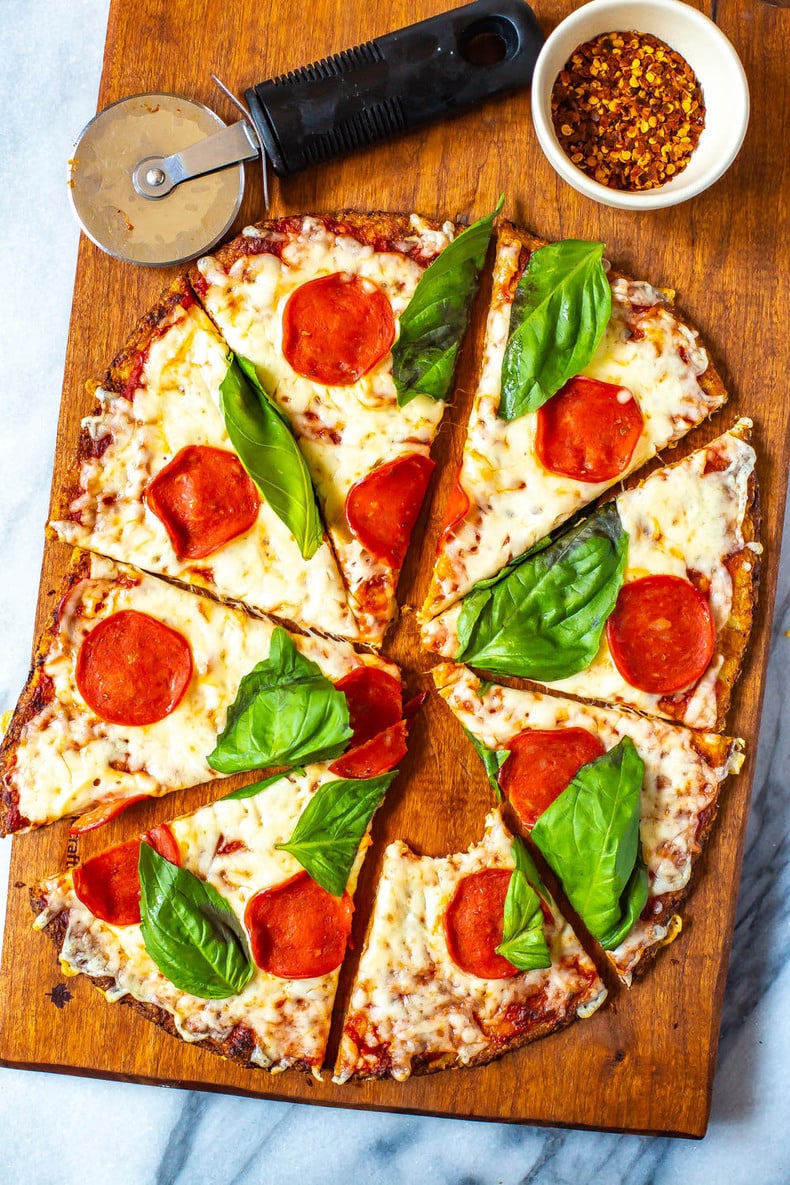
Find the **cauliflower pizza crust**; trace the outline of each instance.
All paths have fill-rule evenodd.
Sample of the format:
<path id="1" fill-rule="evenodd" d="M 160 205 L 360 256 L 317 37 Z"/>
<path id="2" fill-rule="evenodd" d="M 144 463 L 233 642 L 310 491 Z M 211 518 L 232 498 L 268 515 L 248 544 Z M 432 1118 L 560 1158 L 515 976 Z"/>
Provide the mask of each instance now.
<path id="1" fill-rule="evenodd" d="M 478 1065 L 565 1026 L 578 1017 L 589 1017 L 603 1002 L 607 990 L 577 938 L 550 898 L 543 917 L 551 958 L 550 968 L 511 974 L 501 978 L 482 978 L 459 967 L 449 952 L 445 924 L 448 908 L 462 882 L 490 869 L 512 870 L 511 837 L 497 811 L 488 816 L 484 838 L 465 852 L 441 858 L 419 857 L 402 842 L 391 843 L 386 851 L 368 934 L 352 991 L 333 1079 L 341 1084 L 352 1078 L 391 1077 L 402 1082 L 413 1073 L 424 1073 L 456 1066 Z"/>
<path id="2" fill-rule="evenodd" d="M 433 464 L 427 458 L 444 410 L 444 402 L 419 394 L 402 408 L 397 402 L 390 345 L 397 340 L 399 321 L 423 273 L 462 228 L 405 215 L 340 213 L 332 216 L 292 217 L 251 227 L 214 255 L 200 259 L 189 275 L 196 292 L 231 348 L 254 362 L 264 386 L 290 421 L 311 473 L 363 640 L 379 643 L 396 610 L 395 589 L 405 547 L 392 547 L 392 539 L 375 539 L 359 525 L 367 525 L 367 506 L 374 518 L 408 486 L 407 521 L 416 518 Z M 341 324 L 330 318 L 324 309 L 333 303 L 349 306 Z M 399 507 L 388 512 L 396 528 Z"/>
<path id="3" fill-rule="evenodd" d="M 491 752 L 509 750 L 518 736 L 540 729 L 545 747 L 547 731 L 560 738 L 569 730 L 581 729 L 599 740 L 604 750 L 612 749 L 625 735 L 632 739 L 645 766 L 640 808 L 641 849 L 649 880 L 647 901 L 640 917 L 622 943 L 608 953 L 620 977 L 629 985 L 636 967 L 681 929 L 677 910 L 687 892 L 696 860 L 700 855 L 716 815 L 720 786 L 730 773 L 738 773 L 743 762 L 743 741 L 716 734 L 702 733 L 625 711 L 621 712 L 563 698 L 483 683 L 467 668 L 442 663 L 432 673 L 440 694 L 464 728 Z M 510 800 L 520 818 L 520 797 L 528 805 L 534 777 L 526 768 Z M 501 781 L 506 787 L 510 780 L 505 774 Z"/>
<path id="4" fill-rule="evenodd" d="M 274 623 L 98 556 L 81 553 L 75 559 L 50 627 L 42 639 L 34 665 L 0 749 L 2 788 L 0 824 L 4 833 L 36 827 L 62 817 L 81 815 L 94 808 L 118 806 L 139 797 L 156 796 L 218 777 L 207 761 L 244 675 L 269 654 Z M 90 668 L 85 673 L 85 655 L 92 654 L 97 672 L 107 656 L 85 650 L 94 630 L 116 622 L 125 630 L 130 620 L 153 630 L 153 653 L 161 657 L 162 638 L 175 646 L 175 662 L 183 665 L 183 685 L 169 701 L 153 708 L 154 719 L 135 719 L 134 712 L 150 692 L 150 671 L 124 707 L 125 719 L 105 719 L 83 697 L 90 684 Z M 348 643 L 294 635 L 295 646 L 333 681 L 366 664 L 396 675 L 396 668 L 372 655 L 358 655 Z M 113 643 L 109 662 L 123 672 L 122 660 Z M 80 662 L 89 684 L 77 685 Z M 130 686 L 135 676 L 130 669 L 122 676 Z"/>
<path id="5" fill-rule="evenodd" d="M 482 363 L 456 485 L 439 542 L 431 584 L 421 614 L 430 619 L 464 595 L 477 581 L 490 577 L 627 474 L 645 464 L 660 449 L 672 445 L 727 400 L 723 384 L 697 334 L 673 308 L 670 294 L 609 269 L 608 277 L 612 292 L 612 314 L 597 349 L 581 376 L 613 387 L 616 406 L 637 402 L 637 428 L 630 452 L 612 475 L 601 479 L 591 474 L 571 476 L 567 458 L 562 473 L 546 467 L 537 452 L 544 408 L 509 421 L 499 417 L 502 370 L 516 288 L 534 252 L 547 244 L 506 221 L 500 225 Z M 570 412 L 582 437 L 607 440 L 613 428 L 626 431 L 610 410 L 596 410 L 594 383 L 590 395 L 579 399 Z M 564 419 L 557 429 L 561 438 L 571 435 L 571 423 Z M 547 409 L 560 401 L 564 392 L 557 392 Z M 581 466 L 593 464 L 586 457 Z"/>

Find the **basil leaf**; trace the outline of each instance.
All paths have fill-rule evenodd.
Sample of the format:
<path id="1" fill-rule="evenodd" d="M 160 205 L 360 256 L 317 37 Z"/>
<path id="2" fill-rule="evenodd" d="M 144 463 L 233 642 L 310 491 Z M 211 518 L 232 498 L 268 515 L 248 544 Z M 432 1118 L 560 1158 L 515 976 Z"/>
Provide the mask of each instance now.
<path id="1" fill-rule="evenodd" d="M 561 881 L 568 898 L 592 935 L 600 941 L 611 938 L 621 921 L 621 899 L 634 871 L 639 849 L 640 804 L 644 765 L 632 741 L 625 736 L 614 748 L 581 768 L 569 785 L 541 815 L 532 829 L 531 837 Z"/>
<path id="2" fill-rule="evenodd" d="M 617 926 L 601 939 L 601 946 L 607 950 L 613 950 L 625 939 L 640 916 L 647 902 L 649 886 L 647 870 L 640 853 L 630 879 L 621 900 L 622 919 Z"/>
<path id="3" fill-rule="evenodd" d="M 499 416 L 508 421 L 537 410 L 572 377 L 578 374 L 592 359 L 611 316 L 611 289 L 601 261 L 605 244 L 566 240 L 545 246 L 533 252 L 517 288 L 511 312 L 510 332 L 503 363 Z"/>
<path id="4" fill-rule="evenodd" d="M 288 776 L 288 771 L 273 774 L 263 780 L 240 788 L 225 795 L 217 801 L 240 800 L 255 796 L 277 782 Z"/>
<path id="5" fill-rule="evenodd" d="M 457 624 L 459 650 L 456 657 L 494 673 L 545 681 L 560 680 L 587 668 L 598 653 L 602 629 L 616 602 L 623 579 L 627 555 L 628 537 L 621 522 L 614 500 L 547 547 L 501 575 L 501 579 L 487 587 L 473 590 L 463 601 Z"/>
<path id="6" fill-rule="evenodd" d="M 281 626 L 273 632 L 269 656 L 242 678 L 234 703 L 229 708 L 225 727 L 207 761 L 219 773 L 231 773 L 277 765 L 294 766 L 338 757 L 352 735 L 346 696 L 327 679 L 316 664 L 298 651 L 291 637 Z"/>
<path id="7" fill-rule="evenodd" d="M 223 999 L 241 992 L 254 973 L 243 928 L 227 901 L 216 889 L 187 870 L 172 864 L 144 842 L 140 846 L 139 863 L 141 930 L 146 950 L 162 974 L 181 990 L 204 999 Z"/>
<path id="8" fill-rule="evenodd" d="M 468 730 L 464 728 L 466 735 L 483 763 L 490 784 L 495 792 L 497 801 L 501 801 L 503 796 L 498 779 L 498 773 L 504 763 L 510 755 L 509 750 L 490 750 Z"/>
<path id="9" fill-rule="evenodd" d="M 470 307 L 476 291 L 477 277 L 485 261 L 494 220 L 504 205 L 504 195 L 493 212 L 470 226 L 448 245 L 423 273 L 411 299 L 399 320 L 399 336 L 392 349 L 394 382 L 399 406 L 404 406 L 418 395 L 425 395 L 435 400 L 445 400 L 450 389 L 460 344 L 468 323 Z"/>
<path id="10" fill-rule="evenodd" d="M 319 885 L 335 896 L 342 897 L 362 838 L 375 811 L 381 803 L 388 788 L 398 770 L 375 777 L 364 779 L 337 779 L 324 783 L 306 806 L 288 842 L 275 845 L 277 849 L 289 852 Z"/>
<path id="11" fill-rule="evenodd" d="M 533 885 L 541 883 L 540 878 L 522 843 L 514 836 L 512 850 L 516 865 L 509 884 L 504 907 L 504 927 L 502 943 L 495 950 L 520 970 L 530 970 L 551 967 L 551 957 L 544 931 L 544 922 L 539 893 Z"/>
<path id="12" fill-rule="evenodd" d="M 323 529 L 309 472 L 289 423 L 262 387 L 252 362 L 230 353 L 229 368 L 220 387 L 220 405 L 228 434 L 245 469 L 273 511 L 292 533 L 304 559 L 311 559 L 323 542 Z"/>

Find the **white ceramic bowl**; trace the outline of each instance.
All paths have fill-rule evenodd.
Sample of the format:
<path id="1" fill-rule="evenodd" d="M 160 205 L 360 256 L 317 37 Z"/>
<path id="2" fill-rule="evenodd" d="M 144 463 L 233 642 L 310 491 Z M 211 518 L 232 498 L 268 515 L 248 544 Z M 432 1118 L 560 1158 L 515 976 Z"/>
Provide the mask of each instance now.
<path id="1" fill-rule="evenodd" d="M 745 73 L 734 48 L 718 27 L 698 10 L 676 0 L 593 0 L 564 19 L 547 39 L 536 64 L 532 86 L 532 116 L 541 149 L 560 176 L 582 194 L 602 204 L 622 209 L 644 210 L 673 206 L 698 194 L 718 180 L 734 160 L 743 142 L 749 120 L 749 91 Z M 706 111 L 703 133 L 686 169 L 658 188 L 641 191 L 622 191 L 603 186 L 578 169 L 565 154 L 554 132 L 551 114 L 551 95 L 555 79 L 575 48 L 602 33 L 629 30 L 653 34 L 679 52 L 693 69 L 702 88 Z"/>

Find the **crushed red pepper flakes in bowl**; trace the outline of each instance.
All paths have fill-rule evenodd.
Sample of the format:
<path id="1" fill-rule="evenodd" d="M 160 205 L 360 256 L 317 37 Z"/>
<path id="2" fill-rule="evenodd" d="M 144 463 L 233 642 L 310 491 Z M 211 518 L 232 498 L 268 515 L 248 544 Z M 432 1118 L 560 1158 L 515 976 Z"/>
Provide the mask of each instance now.
<path id="1" fill-rule="evenodd" d="M 697 77 L 684 58 L 658 37 L 633 31 L 604 33 L 576 48 L 555 80 L 551 98 L 552 123 L 560 145 L 572 163 L 597 182 L 612 189 L 638 191 L 659 187 L 681 173 L 687 167 L 705 124 L 705 102 Z"/>

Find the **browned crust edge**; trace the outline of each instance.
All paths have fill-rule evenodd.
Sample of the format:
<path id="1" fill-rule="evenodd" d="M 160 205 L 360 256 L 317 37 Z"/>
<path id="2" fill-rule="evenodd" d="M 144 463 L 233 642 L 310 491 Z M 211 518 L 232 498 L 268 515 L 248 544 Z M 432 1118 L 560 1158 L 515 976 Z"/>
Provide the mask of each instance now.
<path id="1" fill-rule="evenodd" d="M 300 234 L 304 219 L 309 218 L 322 223 L 334 233 L 348 235 L 376 250 L 394 250 L 396 243 L 414 236 L 415 231 L 411 224 L 409 214 L 380 211 L 365 213 L 345 209 L 323 214 L 304 214 L 288 216 L 279 219 L 259 221 L 250 228 L 257 233 L 253 236 L 240 234 L 210 255 L 227 272 L 240 259 L 260 251 L 250 252 L 249 247 L 258 240 L 269 240 L 276 236 Z M 197 266 L 193 265 L 188 272 L 189 280 L 198 296 L 206 282 Z M 430 262 L 417 243 L 413 251 L 400 251 L 424 265 Z M 420 218 L 428 230 L 440 231 L 444 223 L 428 218 Z M 453 222 L 456 232 L 465 228 Z"/>
<path id="2" fill-rule="evenodd" d="M 171 1014 L 155 1005 L 139 1001 L 125 995 L 119 1002 L 128 1006 L 178 1040 L 207 1050 L 232 1061 L 248 1069 L 260 1070 L 265 1069 L 250 1059 L 255 1046 L 255 1039 L 251 1029 L 238 1025 L 221 1042 L 210 1037 L 193 1042 L 186 1042 L 177 1031 Z M 67 928 L 67 911 L 63 910 L 53 918 L 42 930 L 53 942 L 60 956 Z M 41 886 L 34 886 L 30 891 L 30 902 L 32 910 L 38 915 L 47 907 L 47 900 L 42 894 Z M 115 985 L 115 980 L 109 976 L 96 977 L 85 976 L 98 990 L 105 992 Z M 306 1061 L 288 1067 L 310 1073 L 313 1067 Z"/>
<path id="3" fill-rule="evenodd" d="M 50 699 L 43 668 L 54 644 L 59 626 L 60 608 L 64 599 L 78 582 L 90 575 L 91 563 L 90 555 L 76 552 L 72 554 L 71 565 L 59 590 L 59 594 L 49 622 L 39 640 L 27 680 L 16 705 L 8 728 L 0 744 L 0 836 L 27 829 L 31 823 L 18 810 L 18 792 L 8 783 L 15 764 L 17 747 L 24 729 L 43 709 Z"/>

